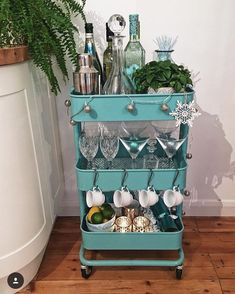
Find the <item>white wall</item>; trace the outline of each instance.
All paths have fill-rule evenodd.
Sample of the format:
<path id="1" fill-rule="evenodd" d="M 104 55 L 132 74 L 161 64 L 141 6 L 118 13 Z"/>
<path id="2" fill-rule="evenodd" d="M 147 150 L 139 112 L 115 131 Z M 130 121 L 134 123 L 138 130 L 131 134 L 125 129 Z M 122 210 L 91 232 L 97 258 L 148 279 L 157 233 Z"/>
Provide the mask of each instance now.
<path id="1" fill-rule="evenodd" d="M 155 48 L 154 38 L 161 35 L 178 36 L 178 40 L 173 57 L 175 62 L 185 64 L 195 74 L 198 81 L 195 86 L 197 101 L 201 109 L 202 116 L 197 119 L 192 130 L 192 148 L 193 158 L 190 162 L 188 174 L 188 187 L 191 192 L 191 198 L 185 205 L 187 214 L 196 215 L 235 215 L 235 184 L 233 179 L 235 172 L 235 155 L 233 149 L 235 145 L 234 119 L 233 115 L 235 108 L 235 38 L 234 30 L 235 24 L 235 0 L 166 0 L 162 1 L 150 0 L 143 1 L 133 0 L 87 0 L 86 9 L 87 21 L 94 22 L 97 46 L 102 53 L 105 46 L 105 23 L 112 14 L 119 13 L 123 15 L 127 21 L 129 13 L 139 13 L 141 24 L 141 41 L 147 53 L 147 62 L 152 59 Z M 76 185 L 74 169 L 74 154 L 72 134 L 72 128 L 68 123 L 63 104 L 68 90 L 64 88 L 64 92 L 58 99 L 58 108 L 60 120 L 60 127 L 64 164 L 64 169 L 66 188 L 66 193 L 61 202 L 61 214 L 77 213 Z M 128 26 L 123 33 L 128 37 Z M 82 49 L 82 40 L 77 43 Z"/>

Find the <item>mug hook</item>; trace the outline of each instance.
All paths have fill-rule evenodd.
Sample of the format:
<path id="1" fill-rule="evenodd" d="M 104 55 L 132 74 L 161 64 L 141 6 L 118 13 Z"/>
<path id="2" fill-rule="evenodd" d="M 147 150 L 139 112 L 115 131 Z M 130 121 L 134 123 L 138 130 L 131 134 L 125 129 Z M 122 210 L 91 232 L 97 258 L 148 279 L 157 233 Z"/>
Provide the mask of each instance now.
<path id="1" fill-rule="evenodd" d="M 150 169 L 150 174 L 148 180 L 147 186 L 150 187 L 151 186 L 151 182 L 154 175 L 153 171 L 154 170 Z"/>
<path id="2" fill-rule="evenodd" d="M 124 169 L 124 174 L 122 178 L 121 185 L 123 187 L 124 187 L 126 179 L 127 179 L 128 173 L 126 169 Z"/>
<path id="3" fill-rule="evenodd" d="M 177 168 L 176 173 L 176 174 L 173 181 L 172 185 L 173 187 L 176 186 L 175 184 L 179 174 L 179 170 Z"/>
<path id="4" fill-rule="evenodd" d="M 97 184 L 98 174 L 98 173 L 96 169 L 94 169 L 94 176 L 93 183 L 93 187 L 96 187 L 97 186 L 96 182 Z"/>

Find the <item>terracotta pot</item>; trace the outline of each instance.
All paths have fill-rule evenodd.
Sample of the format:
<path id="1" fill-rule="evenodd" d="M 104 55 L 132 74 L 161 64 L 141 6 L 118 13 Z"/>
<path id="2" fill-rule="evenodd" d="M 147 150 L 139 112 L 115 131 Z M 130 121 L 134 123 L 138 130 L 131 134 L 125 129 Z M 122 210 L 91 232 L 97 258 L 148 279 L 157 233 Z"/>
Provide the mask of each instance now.
<path id="1" fill-rule="evenodd" d="M 25 61 L 29 59 L 28 48 L 27 46 L 20 46 L 16 47 L 8 47 L 0 48 L 0 65 L 6 65 L 13 64 Z"/>

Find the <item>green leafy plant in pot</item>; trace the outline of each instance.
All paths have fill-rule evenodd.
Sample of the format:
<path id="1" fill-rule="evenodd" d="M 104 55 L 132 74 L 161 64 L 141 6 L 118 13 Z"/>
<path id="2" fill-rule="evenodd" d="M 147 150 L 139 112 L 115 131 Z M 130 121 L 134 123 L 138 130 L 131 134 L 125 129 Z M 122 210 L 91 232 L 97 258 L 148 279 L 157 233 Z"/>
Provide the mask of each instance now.
<path id="1" fill-rule="evenodd" d="M 137 93 L 141 94 L 155 91 L 156 92 L 162 88 L 172 88 L 172 92 L 180 92 L 187 91 L 190 84 L 192 87 L 191 72 L 182 65 L 178 65 L 174 63 L 169 60 L 164 61 L 152 61 L 148 63 L 142 68 L 137 70 L 133 75 L 133 80 L 135 84 L 136 90 Z"/>
<path id="2" fill-rule="evenodd" d="M 71 19 L 73 17 L 79 16 L 85 21 L 84 7 L 86 0 L 79 2 L 75 0 L 60 0 L 56 1 L 52 0 L 1 0 L 0 11 L 0 64 L 8 64 L 23 61 L 25 57 L 29 56 L 37 67 L 39 67 L 46 75 L 50 83 L 52 91 L 56 94 L 60 91 L 59 83 L 56 75 L 54 66 L 56 65 L 62 73 L 64 80 L 68 79 L 68 71 L 66 61 L 66 56 L 75 66 L 77 60 L 76 45 L 74 35 L 78 30 L 74 25 Z M 18 57 L 17 61 L 13 61 L 14 57 Z M 10 61 L 6 62 L 7 56 Z"/>

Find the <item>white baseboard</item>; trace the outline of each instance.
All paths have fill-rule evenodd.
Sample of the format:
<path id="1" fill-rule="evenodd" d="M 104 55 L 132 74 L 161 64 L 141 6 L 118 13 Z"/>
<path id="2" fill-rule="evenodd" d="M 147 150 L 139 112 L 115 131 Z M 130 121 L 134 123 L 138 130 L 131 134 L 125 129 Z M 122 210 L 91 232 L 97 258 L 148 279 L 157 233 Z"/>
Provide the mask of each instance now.
<path id="1" fill-rule="evenodd" d="M 67 206 L 61 206 L 59 207 L 57 215 L 60 216 L 76 216 L 80 215 L 80 212 L 79 207 L 77 203 L 73 205 L 72 206 L 70 202 L 70 206 L 66 205 Z"/>
<path id="2" fill-rule="evenodd" d="M 189 200 L 185 200 L 184 203 L 184 210 L 187 216 L 235 216 L 235 200 L 222 200 L 224 201 L 216 200 L 198 200 L 194 202 Z"/>

